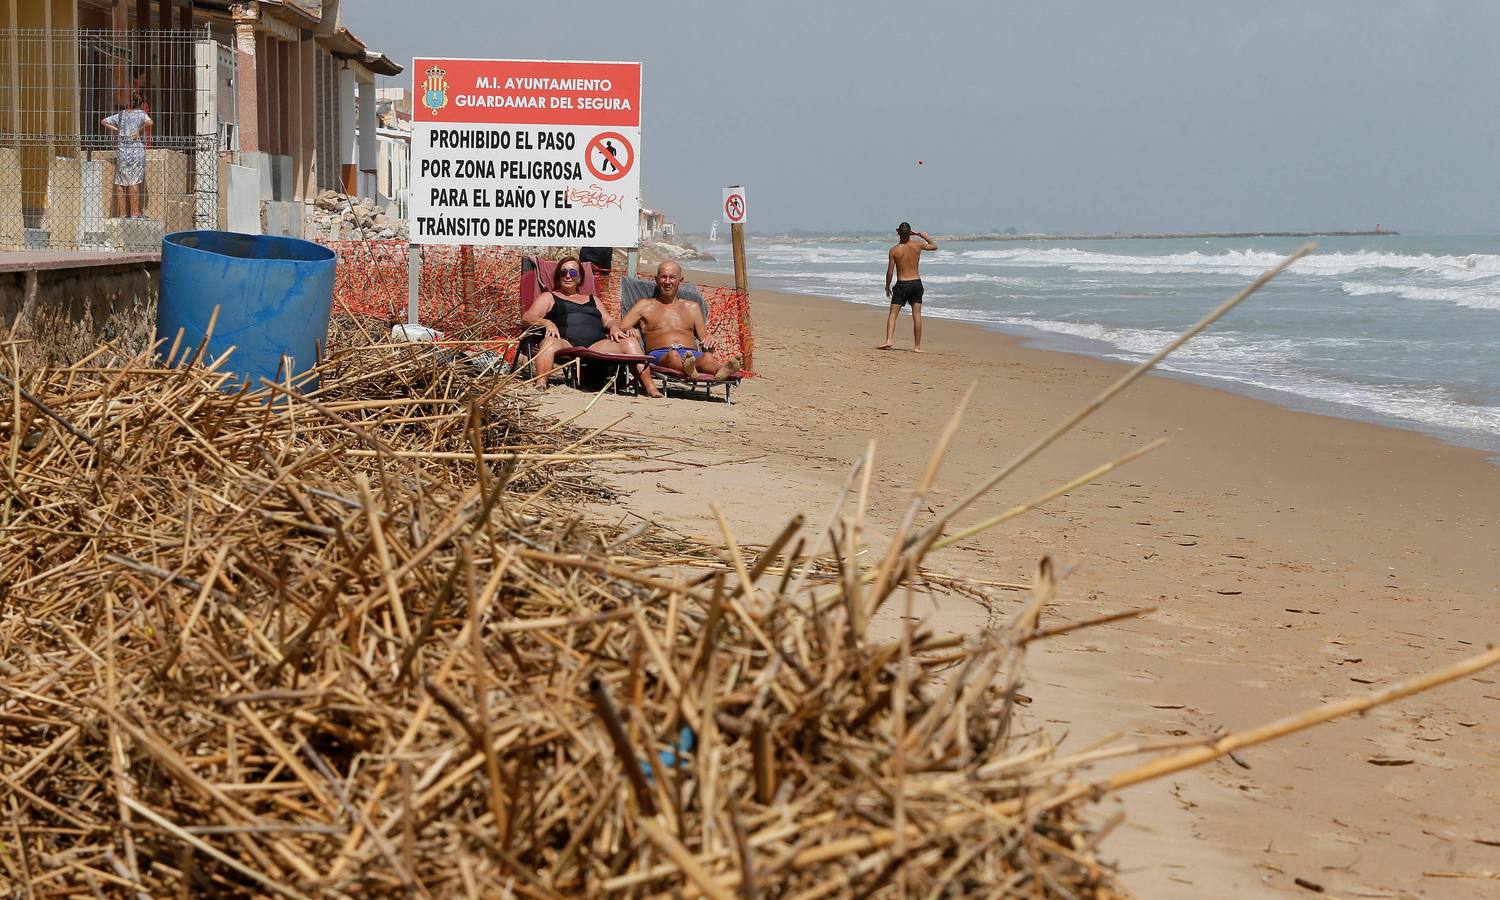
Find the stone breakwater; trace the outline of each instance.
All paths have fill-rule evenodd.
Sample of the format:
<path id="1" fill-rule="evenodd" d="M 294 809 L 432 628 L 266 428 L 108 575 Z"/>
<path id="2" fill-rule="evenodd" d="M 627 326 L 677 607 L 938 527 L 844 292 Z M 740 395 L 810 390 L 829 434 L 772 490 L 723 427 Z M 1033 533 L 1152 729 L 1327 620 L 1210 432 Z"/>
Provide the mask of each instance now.
<path id="1" fill-rule="evenodd" d="M 658 241 L 645 241 L 642 246 L 642 252 L 660 260 L 686 261 L 709 260 L 716 259 L 711 254 L 697 249 L 690 244 L 681 244 Z"/>
<path id="2" fill-rule="evenodd" d="M 1400 232 L 1385 230 L 1326 230 L 1320 231 L 1153 232 L 1069 233 L 1004 233 L 932 234 L 933 240 L 947 242 L 1012 242 L 1134 240 L 1204 238 L 1244 239 L 1252 238 L 1347 237 L 1400 237 Z M 828 244 L 861 243 L 878 239 L 883 240 L 889 236 L 887 232 L 863 232 L 855 234 L 818 235 L 801 233 L 769 236 L 780 243 L 815 243 Z"/>

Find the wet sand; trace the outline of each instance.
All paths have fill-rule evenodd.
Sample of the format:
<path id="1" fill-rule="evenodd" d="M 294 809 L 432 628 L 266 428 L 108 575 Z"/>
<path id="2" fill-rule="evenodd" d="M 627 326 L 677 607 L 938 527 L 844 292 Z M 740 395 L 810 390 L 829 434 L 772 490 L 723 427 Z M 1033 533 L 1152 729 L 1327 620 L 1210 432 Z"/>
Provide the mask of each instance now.
<path id="1" fill-rule="evenodd" d="M 1500 470 L 1480 453 L 1403 431 L 1300 412 L 1196 384 L 1156 376 L 1145 378 L 958 518 L 959 525 L 979 521 L 1161 436 L 1168 446 L 1040 509 L 928 560 L 934 570 L 1001 582 L 1026 582 L 1039 556 L 1049 553 L 1069 574 L 1044 626 L 1146 605 L 1160 608 L 1149 616 L 1041 643 L 1028 660 L 1029 721 L 1075 749 L 1119 731 L 1126 742 L 1249 727 L 1456 661 L 1495 641 L 1500 545 Z M 824 299 L 755 290 L 756 378 L 736 393 L 736 404 L 603 397 L 582 420 L 596 425 L 629 414 L 617 430 L 679 447 L 691 465 L 634 464 L 613 477 L 628 497 L 613 514 L 646 516 L 669 528 L 717 535 L 708 500 L 718 501 L 742 542 L 764 542 L 798 511 L 821 522 L 855 459 L 877 440 L 874 544 L 893 529 L 945 423 L 971 381 L 980 383 L 963 430 L 940 471 L 930 508 L 951 503 L 1127 370 L 1116 364 L 1026 347 L 1010 336 L 947 321 L 927 320 L 922 357 L 910 352 L 910 318 L 902 315 L 894 351 L 878 351 L 886 312 Z M 1430 877 L 1427 872 L 1500 873 L 1500 670 L 1239 754 L 1249 769 L 1227 760 L 1129 790 L 1119 800 L 1129 819 L 1103 844 L 1141 897 L 1308 895 L 1293 878 L 1320 884 L 1335 896 L 1495 897 L 1500 881 Z M 997 589 L 990 603 L 939 595 L 928 612 L 935 627 L 967 634 L 1018 609 L 1024 594 Z M 558 388 L 544 402 L 558 413 L 575 413 L 589 397 Z M 689 273 L 706 284 L 723 277 Z"/>

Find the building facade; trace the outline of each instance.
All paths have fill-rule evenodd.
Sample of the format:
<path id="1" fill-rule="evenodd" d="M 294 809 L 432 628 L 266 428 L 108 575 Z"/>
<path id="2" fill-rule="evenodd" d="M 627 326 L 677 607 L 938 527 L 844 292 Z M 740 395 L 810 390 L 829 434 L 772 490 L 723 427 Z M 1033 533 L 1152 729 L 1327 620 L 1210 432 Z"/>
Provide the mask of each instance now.
<path id="1" fill-rule="evenodd" d="M 301 235 L 310 202 L 323 190 L 376 197 L 380 164 L 375 81 L 403 70 L 339 25 L 340 0 L 0 0 L 0 250 L 155 250 L 163 233 L 195 227 Z M 140 112 L 151 121 L 129 140 L 106 124 L 141 122 Z"/>

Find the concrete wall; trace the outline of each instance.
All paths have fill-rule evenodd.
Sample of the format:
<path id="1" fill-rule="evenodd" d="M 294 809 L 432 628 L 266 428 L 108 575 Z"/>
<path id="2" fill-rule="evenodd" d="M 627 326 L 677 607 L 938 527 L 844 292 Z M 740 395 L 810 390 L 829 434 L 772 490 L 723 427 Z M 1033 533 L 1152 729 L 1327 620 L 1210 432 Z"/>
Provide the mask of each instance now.
<path id="1" fill-rule="evenodd" d="M 249 169 L 254 177 L 238 176 L 236 196 L 255 185 L 257 206 L 253 214 L 257 226 L 253 230 L 249 228 L 249 213 L 245 212 L 245 218 L 237 220 L 244 228 L 224 226 L 230 230 L 299 237 L 303 234 L 304 203 L 295 200 L 297 171 L 294 159 L 289 155 L 260 152 L 241 152 L 240 166 L 233 167 Z M 221 180 L 221 191 L 227 182 Z"/>
<path id="2" fill-rule="evenodd" d="M 152 148 L 146 152 L 146 171 L 139 192 L 143 217 L 160 221 L 167 233 L 195 228 L 194 157 L 183 151 Z M 71 237 L 74 224 L 69 216 L 78 217 L 83 203 L 92 203 L 87 198 L 80 200 L 73 192 L 81 176 L 71 171 L 83 163 L 58 159 L 53 168 L 64 170 L 68 181 L 53 184 L 64 191 L 53 201 L 50 221 L 52 228 L 52 246 L 59 249 L 72 248 Z M 112 150 L 94 151 L 92 165 L 100 165 L 98 210 L 102 211 L 102 221 L 85 219 L 75 227 L 86 233 L 109 229 L 108 220 L 125 216 L 113 186 L 116 175 L 116 152 Z"/>
<path id="3" fill-rule="evenodd" d="M 106 186 L 105 171 L 109 172 L 112 182 L 114 167 L 112 160 L 108 165 L 102 160 L 88 160 L 60 157 L 52 160 L 48 183 L 49 210 L 47 223 L 50 231 L 50 246 L 55 249 L 79 249 L 97 246 L 103 241 L 105 209 L 110 195 Z"/>
<path id="4" fill-rule="evenodd" d="M 128 358 L 148 348 L 153 341 L 159 284 L 159 262 L 151 256 L 136 256 L 106 265 L 91 265 L 71 268 L 0 270 L 0 323 L 6 330 L 14 327 L 22 366 L 68 366 L 95 350 L 101 341 L 110 341 Z"/>
<path id="5" fill-rule="evenodd" d="M 291 236 L 301 238 L 304 233 L 304 222 L 307 206 L 300 201 L 279 202 L 275 201 L 265 201 L 261 205 L 262 233 L 269 235 Z"/>
<path id="6" fill-rule="evenodd" d="M 255 170 L 258 174 L 260 186 L 260 199 L 266 201 L 281 201 L 294 199 L 295 193 L 293 179 L 293 162 L 291 156 L 262 152 L 241 152 L 240 157 L 240 164 Z"/>
<path id="7" fill-rule="evenodd" d="M 223 210 L 221 226 L 224 230 L 243 233 L 260 234 L 262 226 L 260 209 L 261 202 L 259 173 L 249 167 L 236 165 L 227 165 L 222 168 L 221 184 L 221 195 Z"/>

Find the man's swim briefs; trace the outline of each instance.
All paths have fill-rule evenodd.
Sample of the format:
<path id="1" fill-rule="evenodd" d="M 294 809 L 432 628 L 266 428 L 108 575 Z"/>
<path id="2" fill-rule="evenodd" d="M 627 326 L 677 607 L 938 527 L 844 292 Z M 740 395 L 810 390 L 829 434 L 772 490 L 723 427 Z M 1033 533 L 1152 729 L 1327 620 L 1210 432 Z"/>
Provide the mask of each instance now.
<path id="1" fill-rule="evenodd" d="M 893 287 L 890 302 L 895 305 L 920 305 L 923 301 L 924 286 L 920 278 L 910 280 L 898 280 Z"/>
<path id="2" fill-rule="evenodd" d="M 671 353 L 675 352 L 684 358 L 691 357 L 696 359 L 702 355 L 699 351 L 683 347 L 679 345 L 674 345 L 670 347 L 647 351 L 647 355 L 651 357 L 653 364 L 659 365 L 663 365 L 662 358 Z"/>

